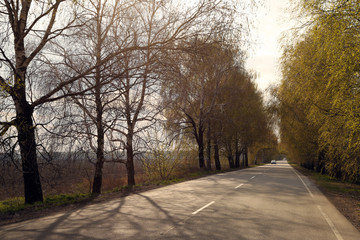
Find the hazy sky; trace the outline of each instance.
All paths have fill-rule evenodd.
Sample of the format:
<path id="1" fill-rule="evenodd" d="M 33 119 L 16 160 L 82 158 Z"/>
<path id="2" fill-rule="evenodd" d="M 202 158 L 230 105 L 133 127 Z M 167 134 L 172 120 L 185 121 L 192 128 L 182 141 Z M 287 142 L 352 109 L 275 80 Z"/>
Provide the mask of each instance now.
<path id="1" fill-rule="evenodd" d="M 278 66 L 279 64 L 278 60 L 281 55 L 280 41 L 283 32 L 291 28 L 290 21 L 291 21 L 289 11 L 288 9 L 290 0 L 264 0 L 264 6 L 259 8 L 255 24 L 255 29 L 253 29 L 253 38 L 257 39 L 258 42 L 254 45 L 252 50 L 249 53 L 249 58 L 247 62 L 247 68 L 255 71 L 258 75 L 256 82 L 261 90 L 265 90 L 269 85 L 280 81 L 280 74 Z"/>

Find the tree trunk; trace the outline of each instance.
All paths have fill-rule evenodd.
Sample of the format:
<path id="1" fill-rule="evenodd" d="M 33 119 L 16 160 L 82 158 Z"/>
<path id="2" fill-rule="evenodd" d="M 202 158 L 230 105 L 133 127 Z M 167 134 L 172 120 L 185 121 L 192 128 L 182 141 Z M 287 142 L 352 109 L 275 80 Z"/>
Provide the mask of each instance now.
<path id="1" fill-rule="evenodd" d="M 245 153 L 245 149 L 243 149 L 240 154 L 241 154 L 242 158 L 242 166 L 245 167 L 246 167 Z"/>
<path id="2" fill-rule="evenodd" d="M 207 147 L 206 152 L 207 154 L 206 159 L 207 165 L 207 169 L 210 170 L 212 169 L 211 164 L 211 134 L 210 123 L 208 124 L 207 139 Z"/>
<path id="3" fill-rule="evenodd" d="M 126 153 L 126 164 L 128 183 L 128 187 L 132 188 L 135 184 L 135 177 L 134 156 L 133 142 L 134 132 L 134 127 L 137 120 L 137 116 L 132 117 L 132 115 L 134 110 L 132 100 L 131 102 L 130 90 L 132 86 L 131 82 L 131 78 L 129 75 L 129 71 L 126 74 L 125 90 L 124 95 L 125 93 L 125 113 L 127 125 L 126 142 L 126 147 L 125 145 Z M 143 85 L 141 96 L 142 102 L 144 97 L 144 81 L 142 87 Z M 141 108 L 139 104 L 138 107 L 135 111 L 135 115 L 139 113 Z M 127 68 L 129 63 L 126 57 L 125 62 Z"/>
<path id="4" fill-rule="evenodd" d="M 240 161 L 241 151 L 240 151 L 238 146 L 238 142 L 236 140 L 235 151 L 235 168 L 240 168 Z"/>
<path id="5" fill-rule="evenodd" d="M 104 138 L 103 115 L 103 108 L 101 96 L 101 85 L 102 87 L 101 78 L 102 80 L 100 65 L 101 59 L 102 35 L 101 37 L 102 32 L 100 16 L 99 11 L 96 16 L 97 16 L 97 43 L 95 47 L 96 63 L 98 65 L 95 70 L 95 93 L 96 115 L 97 141 L 97 147 L 96 152 L 97 160 L 96 158 L 95 172 L 93 184 L 93 194 L 99 194 L 101 193 L 103 169 L 104 161 Z M 98 12 L 100 9 L 98 7 Z"/>
<path id="6" fill-rule="evenodd" d="M 131 187 L 135 185 L 135 177 L 134 158 L 134 153 L 132 145 L 133 141 L 133 137 L 132 133 L 129 133 L 127 136 L 127 144 L 126 148 L 127 152 L 127 159 L 126 163 L 128 182 L 128 186 Z"/>
<path id="7" fill-rule="evenodd" d="M 32 120 L 33 110 L 32 106 L 26 101 L 25 83 L 26 68 L 19 68 L 15 76 L 16 82 L 14 87 L 15 91 L 12 97 L 15 104 L 16 112 L 16 125 L 18 133 L 18 140 L 21 154 L 22 166 L 24 185 L 25 203 L 30 204 L 40 201 L 43 202 L 43 197 L 38 166 L 36 148 L 37 146 L 35 136 L 35 127 Z M 17 65 L 21 65 L 19 62 Z"/>
<path id="8" fill-rule="evenodd" d="M 248 167 L 249 166 L 248 161 L 248 149 L 245 145 L 244 152 L 244 163 L 245 167 Z"/>
<path id="9" fill-rule="evenodd" d="M 198 142 L 198 149 L 199 165 L 200 169 L 201 169 L 205 168 L 204 155 L 204 143 L 203 130 L 201 126 L 199 127 Z"/>
<path id="10" fill-rule="evenodd" d="M 30 204 L 39 201 L 43 202 L 43 197 L 38 166 L 36 149 L 37 147 L 35 136 L 35 125 L 34 127 L 32 118 L 33 114 L 33 108 L 26 99 L 26 74 L 28 63 L 26 63 L 27 59 L 26 55 L 24 35 L 27 17 L 30 7 L 31 1 L 22 1 L 23 8 L 21 12 L 21 16 L 15 16 L 19 17 L 19 21 L 14 21 L 13 23 L 17 28 L 13 29 L 16 66 L 13 73 L 14 81 L 14 85 L 12 88 L 11 96 L 14 102 L 16 111 L 16 126 L 18 133 L 18 139 L 21 155 L 24 186 L 25 203 Z"/>
<path id="11" fill-rule="evenodd" d="M 101 193 L 102 183 L 102 172 L 104 161 L 98 157 L 97 156 L 97 161 L 95 167 L 95 171 L 93 183 L 92 193 L 95 194 L 99 194 Z"/>
<path id="12" fill-rule="evenodd" d="M 318 160 L 316 166 L 316 171 L 322 174 L 325 174 L 326 170 L 325 172 L 325 154 L 324 150 L 321 150 L 318 155 Z"/>
<path id="13" fill-rule="evenodd" d="M 95 173 L 93 183 L 93 188 L 92 192 L 95 194 L 99 194 L 101 193 L 102 183 L 102 173 L 104 162 L 104 131 L 102 123 L 102 110 L 101 113 L 98 113 L 97 120 L 97 149 L 96 156 L 97 154 L 97 159 L 95 167 Z"/>
<path id="14" fill-rule="evenodd" d="M 214 158 L 215 162 L 216 170 L 221 170 L 221 165 L 219 155 L 219 148 L 217 140 L 217 137 L 214 137 Z"/>
<path id="15" fill-rule="evenodd" d="M 230 143 L 228 147 L 229 147 L 228 151 L 228 155 L 227 159 L 228 157 L 229 167 L 231 168 L 235 168 L 234 160 L 232 151 L 231 144 Z"/>
<path id="16" fill-rule="evenodd" d="M 234 155 L 230 154 L 228 156 L 229 167 L 231 168 L 235 168 L 235 166 L 233 156 Z"/>
<path id="17" fill-rule="evenodd" d="M 32 108 L 25 99 L 25 96 L 20 93 L 16 96 L 22 95 L 22 101 L 18 98 L 14 99 L 16 106 L 16 125 L 18 133 L 18 139 L 20 148 L 22 164 L 23 177 L 24 183 L 25 203 L 30 204 L 40 201 L 42 202 L 43 198 L 42 189 L 38 167 L 36 149 L 35 130 L 32 119 L 33 110 Z"/>

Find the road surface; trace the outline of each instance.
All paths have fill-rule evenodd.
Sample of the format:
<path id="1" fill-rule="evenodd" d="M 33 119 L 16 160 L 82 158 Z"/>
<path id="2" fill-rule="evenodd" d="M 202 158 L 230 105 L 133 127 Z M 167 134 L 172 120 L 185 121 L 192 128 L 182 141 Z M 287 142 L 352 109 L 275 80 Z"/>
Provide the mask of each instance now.
<path id="1" fill-rule="evenodd" d="M 157 189 L 119 199 L 87 206 L 80 209 L 0 227 L 0 239 L 130 239 L 248 239 L 259 240 L 263 239 L 276 240 L 286 239 L 293 240 L 360 240 L 360 234 L 309 181 L 284 161 L 278 161 L 278 164 L 269 165 L 210 176 Z"/>

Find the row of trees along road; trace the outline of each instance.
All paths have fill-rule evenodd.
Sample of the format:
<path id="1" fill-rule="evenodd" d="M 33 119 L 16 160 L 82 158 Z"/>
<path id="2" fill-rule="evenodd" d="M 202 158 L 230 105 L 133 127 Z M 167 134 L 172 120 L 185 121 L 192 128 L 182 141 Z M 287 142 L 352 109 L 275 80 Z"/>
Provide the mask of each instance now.
<path id="1" fill-rule="evenodd" d="M 282 83 L 275 92 L 278 102 L 278 111 L 280 118 L 280 125 L 281 139 L 292 159 L 298 161 L 305 167 L 329 174 L 334 177 L 355 182 L 360 182 L 360 120 L 359 116 L 360 98 L 359 86 L 360 74 L 359 62 L 360 44 L 360 2 L 356 0 L 338 0 L 334 1 L 301 1 L 298 7 L 301 11 L 301 16 L 307 20 L 307 26 L 299 36 L 297 41 L 285 46 L 282 61 L 282 72 L 283 76 Z"/>
<path id="2" fill-rule="evenodd" d="M 240 151 L 245 151 L 263 131 L 271 135 L 264 111 L 260 94 L 252 82 L 253 77 L 245 70 L 238 43 L 244 40 L 246 14 L 240 12 L 247 6 L 236 2 L 219 0 L 201 0 L 190 3 L 166 0 L 115 0 L 111 1 L 103 0 L 75 1 L 58 0 L 44 1 L 38 0 L 26 1 L 0 0 L 0 7 L 0 70 L 1 102 L 0 113 L 1 152 L 11 157 L 15 165 L 20 158 L 24 187 L 25 203 L 44 201 L 39 170 L 38 156 L 46 156 L 48 152 L 82 149 L 95 166 L 92 189 L 93 194 L 101 193 L 103 167 L 107 160 L 126 164 L 129 186 L 135 185 L 134 157 L 145 144 L 143 136 L 148 133 L 158 120 L 168 119 L 168 127 L 177 120 L 183 126 L 178 135 L 188 136 L 190 126 L 199 148 L 199 166 L 204 168 L 204 139 L 207 139 L 207 167 L 210 168 L 210 147 L 213 140 L 217 168 L 220 169 L 219 151 L 226 148 L 231 166 L 239 165 Z M 176 85 L 179 86 L 177 94 L 169 95 Z M 235 149 L 235 165 L 233 162 L 233 149 Z M 119 157 L 125 151 L 126 158 Z"/>
<path id="3" fill-rule="evenodd" d="M 248 167 L 248 147 L 256 142 L 269 143 L 277 142 L 271 130 L 271 123 L 264 107 L 261 95 L 253 82 L 254 76 L 244 69 L 244 60 L 241 52 L 232 45 L 228 45 L 223 41 L 216 41 L 207 43 L 200 39 L 196 39 L 187 43 L 189 51 L 185 51 L 179 56 L 167 62 L 167 71 L 163 71 L 164 77 L 162 97 L 166 109 L 165 114 L 167 118 L 167 129 L 175 136 L 184 136 L 195 140 L 198 150 L 199 167 L 211 169 L 211 145 L 214 149 L 215 168 L 220 171 L 219 148 L 227 155 L 230 168 L 240 167 L 240 155 L 244 156 L 244 165 Z"/>

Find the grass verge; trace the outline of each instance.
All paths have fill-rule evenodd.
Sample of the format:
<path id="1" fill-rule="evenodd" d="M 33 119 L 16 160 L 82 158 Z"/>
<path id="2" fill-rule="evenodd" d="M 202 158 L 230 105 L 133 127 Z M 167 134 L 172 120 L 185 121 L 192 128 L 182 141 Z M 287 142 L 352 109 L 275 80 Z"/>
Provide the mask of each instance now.
<path id="1" fill-rule="evenodd" d="M 339 194 L 343 194 L 360 195 L 360 185 L 347 182 L 341 181 L 335 178 L 313 171 L 300 167 L 297 165 L 291 165 L 294 167 L 299 171 L 305 175 L 311 178 L 320 188 L 329 192 L 331 192 Z"/>
<path id="2" fill-rule="evenodd" d="M 24 198 L 22 197 L 13 198 L 2 201 L 0 201 L 0 214 L 3 215 L 15 214 L 15 213 L 29 209 L 35 210 L 39 210 L 64 205 L 78 203 L 91 200 L 94 197 L 90 194 L 84 194 L 81 193 L 77 194 L 63 194 L 51 196 L 46 196 L 43 202 L 39 202 L 32 204 L 25 204 Z"/>

